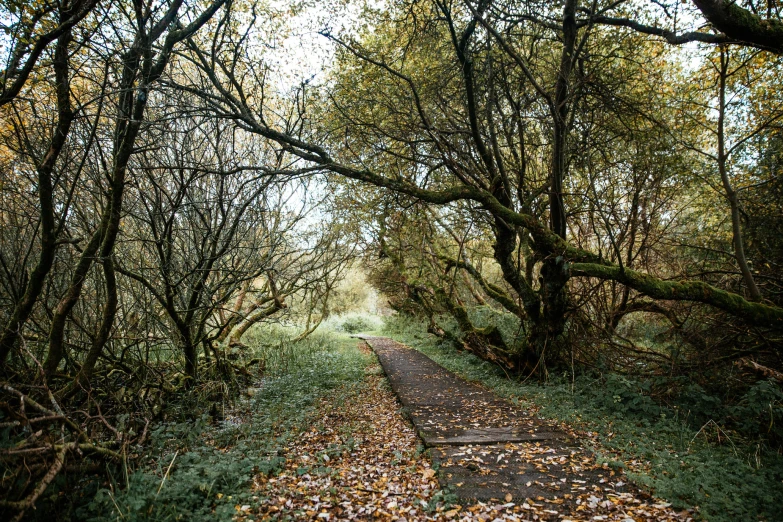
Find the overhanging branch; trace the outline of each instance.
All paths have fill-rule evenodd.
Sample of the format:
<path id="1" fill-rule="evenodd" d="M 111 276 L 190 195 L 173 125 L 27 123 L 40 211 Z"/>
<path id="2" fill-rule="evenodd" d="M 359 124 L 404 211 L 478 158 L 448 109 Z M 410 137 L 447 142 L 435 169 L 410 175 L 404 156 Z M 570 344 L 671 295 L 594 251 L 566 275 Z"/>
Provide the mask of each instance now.
<path id="1" fill-rule="evenodd" d="M 604 280 L 617 281 L 655 299 L 698 302 L 710 305 L 739 317 L 753 325 L 765 327 L 783 328 L 783 308 L 748 301 L 737 294 L 721 290 L 701 281 L 664 281 L 649 275 L 626 268 L 588 263 L 574 263 L 571 267 L 572 276 L 593 277 Z"/>
<path id="2" fill-rule="evenodd" d="M 770 51 L 777 54 L 783 54 L 783 22 L 775 18 L 763 18 L 740 6 L 733 0 L 693 0 L 703 15 L 717 30 L 722 32 L 729 38 L 753 47 Z"/>
<path id="3" fill-rule="evenodd" d="M 662 37 L 669 43 L 675 45 L 680 45 L 691 42 L 698 42 L 715 44 L 730 43 L 739 43 L 738 41 L 730 38 L 724 34 L 716 33 L 693 32 L 679 33 L 666 29 L 658 27 L 646 25 L 626 18 L 618 18 L 601 15 L 596 15 L 589 18 L 592 23 L 612 26 L 629 28 L 637 32 L 654 36 Z"/>
<path id="4" fill-rule="evenodd" d="M 470 264 L 462 261 L 457 261 L 446 256 L 439 256 L 442 261 L 446 264 L 447 270 L 452 267 L 463 269 L 471 275 L 491 298 L 502 305 L 505 309 L 519 317 L 524 317 L 525 313 L 523 309 L 501 288 L 493 284 L 486 281 L 478 270 Z"/>

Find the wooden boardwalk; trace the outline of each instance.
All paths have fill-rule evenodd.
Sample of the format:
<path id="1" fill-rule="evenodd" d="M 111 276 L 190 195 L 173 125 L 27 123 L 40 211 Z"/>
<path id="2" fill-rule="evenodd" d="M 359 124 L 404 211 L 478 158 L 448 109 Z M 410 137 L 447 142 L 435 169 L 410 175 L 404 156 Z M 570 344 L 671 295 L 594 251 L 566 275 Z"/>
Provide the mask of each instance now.
<path id="1" fill-rule="evenodd" d="M 441 486 L 450 488 L 460 498 L 468 500 L 525 503 L 538 513 L 549 514 L 555 519 L 568 515 L 578 518 L 607 517 L 596 520 L 648 519 L 672 520 L 680 517 L 631 485 L 623 473 L 597 464 L 591 452 L 556 426 L 501 398 L 487 389 L 458 377 L 419 352 L 388 338 L 359 336 L 374 350 L 395 392 L 437 467 Z"/>

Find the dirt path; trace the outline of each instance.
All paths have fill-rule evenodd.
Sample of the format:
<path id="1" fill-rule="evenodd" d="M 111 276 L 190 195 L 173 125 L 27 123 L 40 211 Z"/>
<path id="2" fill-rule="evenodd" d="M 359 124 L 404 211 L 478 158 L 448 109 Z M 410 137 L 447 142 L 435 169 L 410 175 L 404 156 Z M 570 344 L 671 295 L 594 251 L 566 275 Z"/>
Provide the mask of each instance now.
<path id="1" fill-rule="evenodd" d="M 251 520 L 434 520 L 442 517 L 443 508 L 438 512 L 438 498 L 433 498 L 440 488 L 434 471 L 412 427 L 399 412 L 399 404 L 389 388 L 380 365 L 374 364 L 366 369 L 365 383 L 360 393 L 342 405 L 325 399 L 319 407 L 319 420 L 297 438 L 289 443 L 285 455 L 286 463 L 282 472 L 273 477 L 257 476 L 254 488 L 260 499 L 258 506 L 238 506 L 238 512 L 247 507 L 248 516 L 237 518 Z M 362 342 L 360 349 L 370 351 Z"/>

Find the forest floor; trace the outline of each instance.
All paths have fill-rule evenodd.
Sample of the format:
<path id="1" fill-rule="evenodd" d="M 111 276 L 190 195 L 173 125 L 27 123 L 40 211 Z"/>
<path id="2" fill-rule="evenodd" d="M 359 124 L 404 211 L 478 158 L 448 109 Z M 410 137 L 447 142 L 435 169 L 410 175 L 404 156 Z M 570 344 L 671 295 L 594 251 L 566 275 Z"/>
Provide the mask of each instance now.
<path id="1" fill-rule="evenodd" d="M 510 379 L 495 366 L 427 335 L 425 326 L 399 321 L 378 334 L 392 336 L 416 351 L 387 340 L 387 349 L 371 338 L 376 352 L 347 334 L 348 328 L 318 332 L 298 343 L 287 342 L 286 332 L 269 329 L 249 333 L 247 360 L 264 359 L 264 366 L 241 382 L 242 395 L 230 397 L 216 414 L 208 401 L 225 383 L 206 380 L 194 393 L 183 395 L 150 430 L 148 445 L 132 448 L 126 466 L 94 474 L 66 470 L 26 518 L 32 522 L 186 521 L 191 522 L 278 520 L 619 520 L 624 522 L 646 520 L 779 520 L 783 458 L 724 436 L 717 443 L 708 437 L 711 433 L 662 408 L 649 410 L 650 400 L 630 389 L 632 381 L 584 376 L 544 384 Z M 490 486 L 476 501 L 464 500 L 466 489 L 485 482 Z M 397 356 L 407 360 L 405 373 L 381 367 Z M 498 471 L 515 469 L 513 482 Z M 400 389 L 407 371 L 411 390 Z M 488 444 L 500 434 L 507 438 L 503 443 Z M 435 381 L 443 385 L 428 397 Z"/>
<path id="2" fill-rule="evenodd" d="M 517 440 L 513 437 L 500 444 L 431 445 L 426 452 L 375 358 L 370 356 L 361 391 L 338 403 L 325 396 L 319 401 L 315 423 L 289 442 L 281 454 L 286 462 L 276 474 L 259 474 L 253 481 L 253 500 L 235 507 L 237 521 L 277 519 L 307 520 L 620 520 L 625 522 L 644 520 L 688 520 L 688 513 L 677 513 L 632 486 L 623 474 L 598 463 L 576 443 L 577 434 L 560 425 L 556 440 Z M 501 399 L 494 397 L 483 418 L 476 408 L 462 412 L 473 425 L 504 424 L 497 416 Z M 419 354 L 392 341 L 382 357 L 388 374 L 390 356 Z M 489 398 L 492 393 L 464 381 L 460 384 L 470 401 Z M 515 411 L 525 419 L 526 428 L 533 422 L 539 433 L 552 435 L 552 426 L 539 422 L 523 412 Z M 458 379 L 433 362 L 427 371 L 444 373 L 429 380 Z M 494 482 L 500 488 L 476 490 L 477 482 Z M 438 422 L 446 422 L 451 433 L 457 425 L 440 415 Z M 438 395 L 444 390 L 426 385 L 415 393 L 428 388 Z M 408 415 L 417 420 L 416 416 L 404 399 Z M 465 501 L 466 493 L 482 500 Z M 420 434 L 435 435 L 430 426 L 428 431 L 418 430 Z M 507 412 L 516 410 L 510 403 L 505 403 Z M 362 342 L 359 348 L 367 353 L 369 348 Z M 462 487 L 468 481 L 472 488 Z M 424 424 L 428 419 L 417 417 Z"/>
<path id="3" fill-rule="evenodd" d="M 719 522 L 742 520 L 777 520 L 781 487 L 778 461 L 762 453 L 758 466 L 745 461 L 744 447 L 703 441 L 704 431 L 656 413 L 654 419 L 620 410 L 619 391 L 609 380 L 544 385 L 510 380 L 494 366 L 437 341 L 407 325 L 384 332 L 415 348 L 415 352 L 389 340 L 385 351 L 378 341 L 370 339 L 377 352 L 342 331 L 318 333 L 297 344 L 282 342 L 282 336 L 265 330 L 250 339 L 257 348 L 246 357 L 264 357 L 266 369 L 245 383 L 242 395 L 227 403 L 218 417 L 196 402 L 180 415 L 171 407 L 168 418 L 150 430 L 150 444 L 107 482 L 102 476 L 69 475 L 61 490 L 45 497 L 28 519 L 37 522 L 88 520 L 93 522 L 186 520 L 192 522 L 278 520 L 559 520 L 708 520 Z M 397 356 L 408 366 L 403 373 L 381 367 Z M 484 482 L 491 487 L 481 494 L 473 487 Z M 412 390 L 400 389 L 405 372 Z M 464 500 L 470 487 L 480 500 Z M 498 472 L 514 469 L 514 481 Z M 489 444 L 499 434 L 507 437 L 503 443 Z M 201 396 L 212 392 L 206 381 Z"/>

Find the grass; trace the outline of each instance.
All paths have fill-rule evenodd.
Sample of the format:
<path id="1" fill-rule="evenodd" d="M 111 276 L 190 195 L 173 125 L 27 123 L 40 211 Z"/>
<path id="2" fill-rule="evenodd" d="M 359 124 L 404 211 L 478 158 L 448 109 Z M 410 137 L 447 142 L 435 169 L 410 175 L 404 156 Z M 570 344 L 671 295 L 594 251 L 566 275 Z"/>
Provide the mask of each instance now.
<path id="1" fill-rule="evenodd" d="M 511 380 L 498 368 L 470 354 L 456 351 L 454 347 L 426 333 L 426 326 L 406 318 L 388 321 L 384 333 L 424 353 L 443 366 L 471 381 L 482 383 L 499 394 L 525 406 L 537 408 L 540 416 L 563 422 L 592 435 L 585 439 L 589 443 L 594 440 L 594 449 L 598 458 L 618 467 L 625 467 L 633 480 L 678 509 L 693 508 L 696 515 L 706 520 L 731 522 L 739 520 L 783 520 L 780 510 L 783 497 L 783 457 L 750 440 L 727 434 L 719 423 L 708 422 L 694 424 L 689 414 L 684 414 L 682 409 L 661 406 L 644 393 L 644 384 L 620 375 L 589 376 L 553 378 L 548 384 Z"/>
<path id="2" fill-rule="evenodd" d="M 331 317 L 327 321 L 325 327 L 338 332 L 343 332 L 351 334 L 379 330 L 383 327 L 383 320 L 378 316 L 366 313 L 351 312 Z"/>
<path id="3" fill-rule="evenodd" d="M 343 334 L 317 334 L 297 344 L 286 340 L 284 330 L 258 330 L 246 339 L 252 351 L 241 355 L 247 358 L 263 358 L 266 362 L 266 372 L 262 381 L 247 391 L 252 395 L 238 401 L 224 420 L 217 422 L 205 413 L 192 420 L 158 424 L 151 433 L 151 448 L 136 469 L 118 472 L 108 486 L 99 489 L 90 503 L 77 509 L 72 518 L 97 522 L 118 521 L 200 521 L 229 520 L 237 514 L 236 507 L 256 501 L 250 486 L 253 477 L 259 473 L 275 473 L 283 463 L 282 448 L 314 421 L 315 409 L 320 399 L 327 397 L 339 404 L 361 387 L 367 358 L 356 349 L 356 341 Z"/>

